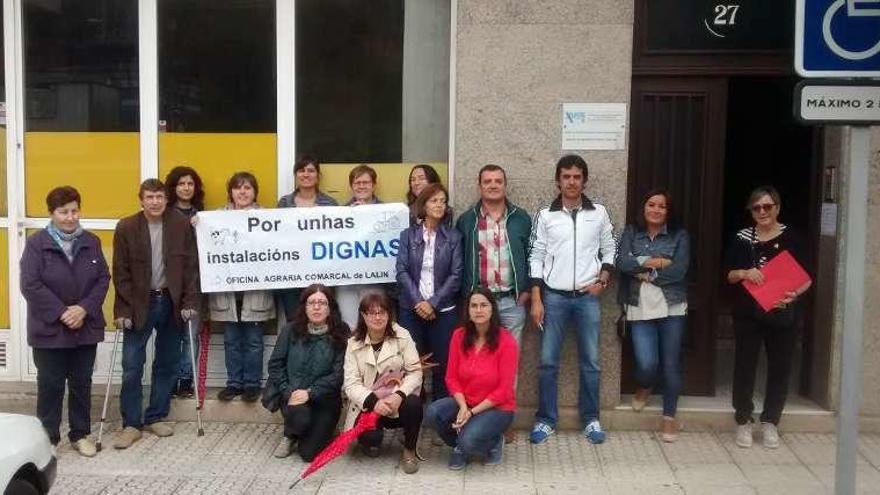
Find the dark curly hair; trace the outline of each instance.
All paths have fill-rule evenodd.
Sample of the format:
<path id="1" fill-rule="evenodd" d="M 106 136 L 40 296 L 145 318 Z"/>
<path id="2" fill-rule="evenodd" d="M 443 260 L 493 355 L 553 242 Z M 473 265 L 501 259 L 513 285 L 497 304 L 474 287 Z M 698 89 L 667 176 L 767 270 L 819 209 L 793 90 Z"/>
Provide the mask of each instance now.
<path id="1" fill-rule="evenodd" d="M 338 305 L 331 289 L 322 284 L 312 284 L 301 291 L 299 302 L 293 321 L 292 337 L 298 339 L 309 336 L 308 329 L 309 320 L 306 311 L 307 302 L 308 298 L 314 294 L 319 292 L 325 295 L 328 301 L 329 309 L 329 313 L 327 321 L 328 331 L 334 346 L 338 349 L 345 349 L 347 341 L 350 336 L 350 330 L 346 323 L 342 320 Z"/>
<path id="2" fill-rule="evenodd" d="M 204 211 L 204 199 L 205 195 L 203 182 L 199 175 L 193 168 L 186 166 L 175 166 L 167 175 L 165 179 L 166 195 L 169 205 L 174 205 L 178 200 L 176 189 L 178 183 L 184 176 L 190 176 L 194 183 L 194 193 L 191 202 L 196 211 Z"/>
<path id="3" fill-rule="evenodd" d="M 489 322 L 489 328 L 486 337 L 486 345 L 490 352 L 495 352 L 499 345 L 501 326 L 497 303 L 492 292 L 482 286 L 477 286 L 466 296 L 463 312 L 462 323 L 465 333 L 462 343 L 464 352 L 471 350 L 474 346 L 478 336 L 476 327 L 470 317 L 469 310 L 471 299 L 476 295 L 481 295 L 489 300 L 491 307 L 491 314 Z"/>

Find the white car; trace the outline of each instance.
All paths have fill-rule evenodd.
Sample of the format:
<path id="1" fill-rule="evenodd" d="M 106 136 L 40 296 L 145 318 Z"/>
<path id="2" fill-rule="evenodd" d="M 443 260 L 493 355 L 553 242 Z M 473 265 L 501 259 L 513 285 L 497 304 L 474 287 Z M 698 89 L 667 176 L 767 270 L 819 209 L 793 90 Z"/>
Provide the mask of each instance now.
<path id="1" fill-rule="evenodd" d="M 5 495 L 32 495 L 47 494 L 55 479 L 57 466 L 55 451 L 40 421 L 36 417 L 17 414 L 0 413 L 0 475 L 0 487 Z"/>

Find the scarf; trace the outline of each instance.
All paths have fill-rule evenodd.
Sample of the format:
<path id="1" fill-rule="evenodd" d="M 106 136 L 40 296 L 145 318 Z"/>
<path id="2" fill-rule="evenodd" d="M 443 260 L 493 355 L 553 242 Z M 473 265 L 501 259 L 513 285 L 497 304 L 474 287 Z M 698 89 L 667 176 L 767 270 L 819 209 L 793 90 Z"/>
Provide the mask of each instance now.
<path id="1" fill-rule="evenodd" d="M 66 233 L 57 228 L 51 221 L 46 228 L 47 231 L 56 243 L 62 250 L 70 262 L 73 262 L 74 247 L 74 243 L 84 232 L 80 225 L 71 233 Z"/>
<path id="2" fill-rule="evenodd" d="M 320 336 L 326 334 L 329 330 L 327 323 L 320 325 L 315 325 L 311 323 L 308 323 L 307 328 L 309 335 Z"/>

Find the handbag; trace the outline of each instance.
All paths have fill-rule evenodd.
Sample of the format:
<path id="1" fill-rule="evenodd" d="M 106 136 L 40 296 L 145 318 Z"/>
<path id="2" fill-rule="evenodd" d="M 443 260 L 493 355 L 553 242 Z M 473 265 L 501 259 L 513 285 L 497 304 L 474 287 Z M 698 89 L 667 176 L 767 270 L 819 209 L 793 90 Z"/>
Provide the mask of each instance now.
<path id="1" fill-rule="evenodd" d="M 617 320 L 616 325 L 616 330 L 618 338 L 623 342 L 627 340 L 631 337 L 631 322 L 627 321 L 626 306 L 622 304 L 620 306 L 621 312 Z"/>

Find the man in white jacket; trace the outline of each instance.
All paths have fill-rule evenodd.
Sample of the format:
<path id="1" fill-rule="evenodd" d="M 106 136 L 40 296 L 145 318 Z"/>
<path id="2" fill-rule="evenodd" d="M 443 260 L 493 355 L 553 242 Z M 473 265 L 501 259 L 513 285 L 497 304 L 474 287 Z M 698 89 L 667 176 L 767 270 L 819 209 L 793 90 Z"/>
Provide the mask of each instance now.
<path id="1" fill-rule="evenodd" d="M 606 437 L 599 422 L 599 392 L 600 374 L 598 348 L 600 321 L 600 297 L 607 285 L 613 269 L 616 249 L 611 221 L 605 207 L 590 201 L 583 192 L 588 178 L 587 163 L 578 155 L 568 155 L 561 158 L 556 165 L 555 177 L 560 194 L 551 204 L 542 208 L 535 214 L 532 230 L 529 269 L 532 286 L 532 316 L 542 332 L 541 358 L 538 370 L 539 386 L 539 405 L 530 441 L 536 444 L 544 443 L 555 430 L 558 418 L 557 397 L 560 355 L 566 326 L 574 326 L 579 358 L 579 389 L 578 408 L 585 436 L 591 443 L 603 443 Z"/>

